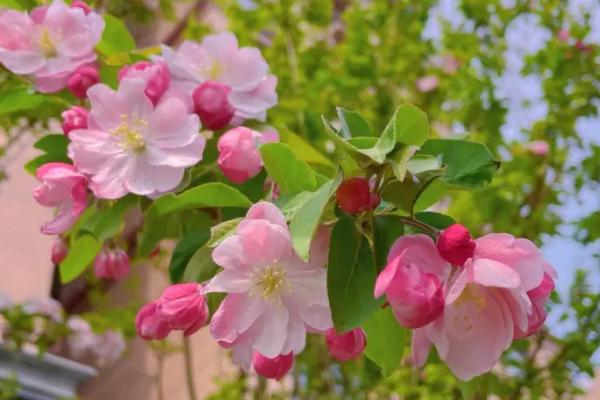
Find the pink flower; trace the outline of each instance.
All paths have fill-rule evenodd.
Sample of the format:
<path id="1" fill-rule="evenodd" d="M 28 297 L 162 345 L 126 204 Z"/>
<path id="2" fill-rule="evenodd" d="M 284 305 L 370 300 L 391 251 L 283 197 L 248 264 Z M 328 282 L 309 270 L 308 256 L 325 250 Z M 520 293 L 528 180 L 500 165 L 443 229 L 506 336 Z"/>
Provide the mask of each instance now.
<path id="1" fill-rule="evenodd" d="M 437 248 L 442 258 L 453 265 L 461 266 L 465 263 L 467 259 L 473 256 L 475 248 L 475 243 L 468 229 L 462 225 L 458 224 L 453 224 L 442 231 L 437 238 Z"/>
<path id="2" fill-rule="evenodd" d="M 539 156 L 544 156 L 548 154 L 550 150 L 550 146 L 549 146 L 548 142 L 547 142 L 543 140 L 536 140 L 525 144 L 525 148 L 531 152 L 533 154 Z"/>
<path id="3" fill-rule="evenodd" d="M 258 374 L 266 378 L 280 380 L 289 372 L 293 365 L 294 361 L 294 357 L 293 353 L 284 354 L 271 358 L 265 356 L 257 352 L 255 352 L 252 358 L 252 363 L 255 370 Z"/>
<path id="4" fill-rule="evenodd" d="M 437 253 L 434 243 L 427 235 L 419 235 L 401 236 L 393 245 L 388 255 L 388 263 L 384 270 L 380 273 L 376 281 L 374 296 L 378 298 L 384 294 L 400 324 L 409 328 L 418 328 L 428 324 L 440 316 L 444 309 L 444 297 L 442 282 L 448 277 L 450 267 Z"/>
<path id="5" fill-rule="evenodd" d="M 268 73 L 268 65 L 257 48 L 245 47 L 240 48 L 235 36 L 228 31 L 214 35 L 207 35 L 200 44 L 189 41 L 184 42 L 176 52 L 167 46 L 163 46 L 163 57 L 170 70 L 174 86 L 191 96 L 192 92 L 201 84 L 207 81 L 214 81 L 228 86 L 231 90 L 228 96 L 228 101 L 235 110 L 234 124 L 238 124 L 246 119 L 253 119 L 264 120 L 266 116 L 266 111 L 277 103 L 277 95 L 275 91 L 277 79 Z"/>
<path id="6" fill-rule="evenodd" d="M 438 87 L 439 83 L 439 78 L 436 76 L 424 76 L 426 77 L 419 78 L 416 82 L 417 88 L 420 92 L 425 93 L 432 91 Z"/>
<path id="7" fill-rule="evenodd" d="M 95 364 L 101 367 L 109 366 L 117 361 L 126 349 L 126 344 L 122 334 L 119 331 L 109 330 L 100 335 L 96 335 L 96 344 L 92 349 L 95 359 Z"/>
<path id="8" fill-rule="evenodd" d="M 130 273 L 130 260 L 127 254 L 124 250 L 119 248 L 114 250 L 109 249 L 105 249 L 97 255 L 94 261 L 94 270 L 96 277 L 117 281 L 124 279 Z"/>
<path id="9" fill-rule="evenodd" d="M 155 63 L 145 61 L 141 61 L 129 66 L 124 66 L 119 72 L 119 80 L 126 78 L 140 78 L 147 82 L 145 93 L 148 98 L 156 105 L 162 96 L 170 87 L 170 76 L 168 68 L 164 61 L 159 60 Z"/>
<path id="10" fill-rule="evenodd" d="M 356 328 L 344 333 L 337 333 L 333 327 L 326 332 L 326 342 L 329 352 L 334 359 L 340 362 L 345 362 L 356 358 L 360 356 L 366 346 L 366 337 L 364 331 L 360 328 Z"/>
<path id="11" fill-rule="evenodd" d="M 557 36 L 558 40 L 563 43 L 567 43 L 570 37 L 570 33 L 568 29 L 562 29 L 558 32 Z"/>
<path id="12" fill-rule="evenodd" d="M 87 129 L 88 110 L 82 107 L 77 106 L 73 106 L 61 114 L 63 119 L 62 125 L 63 133 L 67 136 L 72 130 L 79 129 Z"/>
<path id="13" fill-rule="evenodd" d="M 24 313 L 32 315 L 41 315 L 46 316 L 57 322 L 63 321 L 63 316 L 64 312 L 61 303 L 56 300 L 52 298 L 32 298 L 24 301 L 22 305 L 23 311 Z"/>
<path id="14" fill-rule="evenodd" d="M 284 216 L 273 203 L 259 202 L 249 209 L 245 219 L 238 226 L 236 234 L 225 239 L 213 252 L 213 260 L 224 269 L 213 278 L 207 286 L 207 291 L 228 293 L 213 317 L 210 326 L 211 333 L 221 346 L 233 349 L 233 360 L 248 370 L 254 352 L 258 352 L 268 358 L 274 358 L 281 354 L 299 354 L 305 347 L 306 331 L 323 332 L 332 327 L 332 323 L 326 288 L 326 271 L 322 266 L 305 263 L 295 253 L 292 247 L 290 235 Z"/>
<path id="15" fill-rule="evenodd" d="M 87 64 L 89 65 L 84 65 L 75 70 L 68 79 L 67 84 L 68 89 L 73 93 L 73 95 L 81 99 L 85 99 L 87 96 L 87 90 L 94 85 L 100 82 L 100 78 L 98 68 L 93 64 Z"/>
<path id="16" fill-rule="evenodd" d="M 58 208 L 57 214 L 53 220 L 43 224 L 41 228 L 42 233 L 47 234 L 61 234 L 67 231 L 83 212 L 87 205 L 87 189 L 86 191 L 87 180 L 85 176 L 80 173 L 71 165 L 63 163 L 47 163 L 38 168 L 36 176 L 41 183 L 33 192 L 34 199 L 41 205 L 45 207 L 54 207 Z"/>
<path id="17" fill-rule="evenodd" d="M 217 163 L 224 175 L 234 183 L 240 184 L 253 177 L 259 174 L 263 165 L 261 157 L 257 147 L 269 141 L 278 141 L 278 139 L 274 140 L 261 133 L 245 127 L 238 127 L 230 130 L 220 137 L 217 144 L 219 155 Z"/>
<path id="18" fill-rule="evenodd" d="M 185 283 L 172 285 L 166 288 L 157 302 L 157 311 L 160 319 L 167 322 L 172 330 L 183 330 L 185 336 L 189 336 L 197 331 L 206 324 L 209 316 L 209 312 L 202 286 L 195 283 Z"/>
<path id="19" fill-rule="evenodd" d="M 171 328 L 168 322 L 161 319 L 158 313 L 158 302 L 153 302 L 143 306 L 138 313 L 135 322 L 137 334 L 145 340 L 162 340 L 171 332 Z"/>
<path id="20" fill-rule="evenodd" d="M 526 331 L 522 331 L 515 327 L 515 340 L 524 337 L 537 333 L 542 328 L 547 316 L 547 312 L 545 308 L 545 305 L 549 299 L 551 293 L 555 288 L 553 277 L 551 276 L 552 272 L 546 272 L 542 281 L 539 286 L 527 292 L 527 294 L 532 304 L 533 310 L 532 314 L 529 315 L 528 322 L 528 326 Z"/>
<path id="21" fill-rule="evenodd" d="M 79 7 L 70 8 L 61 0 L 54 0 L 50 6 L 38 7 L 29 14 L 12 10 L 0 11 L 0 63 L 15 74 L 24 75 L 32 75 L 36 78 L 38 90 L 42 92 L 55 92 L 65 87 L 71 73 L 80 66 L 92 62 L 97 58 L 94 49 L 101 38 L 104 27 L 104 19 L 95 12 L 86 13 Z"/>
<path id="22" fill-rule="evenodd" d="M 76 315 L 69 317 L 67 323 L 70 333 L 66 340 L 71 356 L 77 359 L 81 359 L 87 356 L 97 344 L 97 338 L 88 322 L 84 319 Z"/>
<path id="23" fill-rule="evenodd" d="M 68 248 L 67 244 L 65 240 L 61 238 L 56 238 L 52 246 L 51 255 L 51 260 L 54 265 L 59 265 L 66 257 L 68 253 Z"/>
<path id="24" fill-rule="evenodd" d="M 74 0 L 71 5 L 71 7 L 75 8 L 79 8 L 83 10 L 86 15 L 92 12 L 93 10 L 85 1 L 79 0 Z"/>
<path id="25" fill-rule="evenodd" d="M 71 131 L 69 135 L 71 141 L 68 154 L 80 171 L 90 175 L 90 187 L 98 198 L 117 199 L 129 193 L 141 195 L 155 196 L 173 189 L 181 182 L 186 167 L 194 165 L 201 160 L 206 138 L 199 134 L 199 121 L 196 115 L 188 113 L 186 106 L 181 100 L 175 97 L 163 97 L 155 107 L 145 94 L 147 84 L 143 79 L 134 78 L 122 80 L 116 92 L 102 84 L 96 85 L 88 91 L 91 107 L 88 123 L 88 129 Z"/>
<path id="26" fill-rule="evenodd" d="M 199 116 L 203 126 L 208 129 L 213 130 L 218 130 L 223 128 L 229 124 L 235 114 L 235 110 L 229 102 L 228 98 L 231 91 L 230 87 L 222 83 L 211 81 L 206 81 L 198 86 L 194 91 L 192 95 L 192 99 L 194 104 L 194 110 Z"/>
<path id="27" fill-rule="evenodd" d="M 490 370 L 516 337 L 519 332 L 525 332 L 539 322 L 539 316 L 532 306 L 531 295 L 527 292 L 539 287 L 543 280 L 545 271 L 551 269 L 544 261 L 540 252 L 533 243 L 525 239 L 517 239 L 507 234 L 489 234 L 476 240 L 475 254 L 445 284 L 445 310 L 436 320 L 413 332 L 413 359 L 417 365 L 422 365 L 426 360 L 430 345 L 435 345 L 441 358 L 459 379 L 468 380 Z M 533 292 L 533 298 L 544 299 L 548 291 L 548 286 L 540 290 L 542 297 Z"/>

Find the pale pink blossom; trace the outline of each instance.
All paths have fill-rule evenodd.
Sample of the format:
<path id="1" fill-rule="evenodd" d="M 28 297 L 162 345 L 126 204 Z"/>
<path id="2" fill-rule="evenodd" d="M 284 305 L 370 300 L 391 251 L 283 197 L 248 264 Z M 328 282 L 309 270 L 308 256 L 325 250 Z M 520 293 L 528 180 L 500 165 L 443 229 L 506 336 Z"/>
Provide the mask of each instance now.
<path id="1" fill-rule="evenodd" d="M 539 156 L 544 156 L 548 154 L 550 150 L 550 146 L 547 141 L 541 140 L 535 140 L 525 144 L 525 148 L 531 152 L 533 154 Z"/>
<path id="2" fill-rule="evenodd" d="M 96 344 L 92 350 L 95 357 L 95 364 L 101 367 L 105 367 L 114 364 L 121 356 L 126 349 L 126 345 L 124 337 L 120 332 L 113 330 L 108 330 L 101 334 L 96 336 Z"/>
<path id="3" fill-rule="evenodd" d="M 69 135 L 71 142 L 68 149 L 68 154 L 80 171 L 90 176 L 90 188 L 98 198 L 117 199 L 129 193 L 141 195 L 155 196 L 173 189 L 182 181 L 186 167 L 193 166 L 201 160 L 205 144 L 205 137 L 199 134 L 199 121 L 197 115 L 188 113 L 185 103 L 176 97 L 163 97 L 155 107 L 145 94 L 147 82 L 139 78 L 123 79 L 116 92 L 103 84 L 96 85 L 88 91 L 91 106 L 87 129 L 71 131 Z"/>
<path id="4" fill-rule="evenodd" d="M 77 359 L 85 358 L 97 344 L 97 338 L 88 322 L 79 316 L 70 316 L 67 322 L 67 326 L 70 331 L 70 333 L 66 340 L 69 351 L 72 356 Z"/>
<path id="5" fill-rule="evenodd" d="M 259 174 L 263 166 L 261 155 L 258 149 L 261 145 L 270 141 L 278 141 L 278 137 L 268 136 L 261 133 L 245 127 L 237 127 L 228 131 L 220 137 L 217 144 L 217 148 L 219 152 L 217 163 L 220 169 L 227 178 L 235 183 L 240 184 Z"/>
<path id="6" fill-rule="evenodd" d="M 126 252 L 122 249 L 118 248 L 119 249 L 103 249 L 96 257 L 94 261 L 94 270 L 96 277 L 117 281 L 124 279 L 130 273 L 130 259 Z"/>
<path id="7" fill-rule="evenodd" d="M 281 354 L 298 354 L 304 349 L 307 331 L 324 332 L 332 326 L 326 286 L 326 271 L 322 266 L 305 263 L 294 252 L 285 218 L 279 209 L 271 203 L 261 202 L 251 207 L 245 218 L 238 226 L 236 233 L 223 241 L 213 252 L 213 260 L 224 269 L 209 282 L 207 292 L 224 292 L 228 294 L 214 315 L 210 325 L 211 334 L 221 346 L 233 349 L 233 361 L 248 370 L 254 351 L 273 359 Z"/>
<path id="8" fill-rule="evenodd" d="M 49 6 L 39 7 L 29 13 L 10 10 L 0 10 L 0 63 L 15 74 L 35 76 L 38 90 L 42 92 L 54 92 L 66 87 L 69 76 L 80 66 L 92 62 L 96 59 L 95 46 L 100 41 L 104 27 L 104 20 L 100 15 L 94 12 L 87 13 L 80 7 L 71 8 L 61 0 L 54 0 Z"/>
<path id="9" fill-rule="evenodd" d="M 449 275 L 450 265 L 440 257 L 433 242 L 427 235 L 404 235 L 395 241 L 388 255 L 388 263 L 376 280 L 374 295 L 377 298 L 385 294 L 387 300 L 400 324 L 409 328 L 419 328 L 433 321 L 440 316 L 444 309 L 444 296 L 442 284 Z"/>
<path id="10" fill-rule="evenodd" d="M 95 333 L 88 322 L 84 319 L 78 316 L 73 316 L 66 322 L 70 332 L 66 340 L 67 346 L 71 356 L 79 360 L 90 362 L 100 367 L 104 367 L 114 363 L 122 354 L 126 347 L 125 341 L 121 333 L 113 330 L 108 330 L 101 334 Z"/>
<path id="11" fill-rule="evenodd" d="M 418 79 L 416 83 L 417 87 L 417 88 L 420 92 L 425 93 L 432 91 L 438 87 L 439 83 L 439 78 L 436 76 L 431 75 L 433 76 L 425 76 Z"/>
<path id="12" fill-rule="evenodd" d="M 258 374 L 266 378 L 280 380 L 289 372 L 293 365 L 294 361 L 294 353 L 282 354 L 272 358 L 267 357 L 257 352 L 255 352 L 252 358 L 253 367 Z"/>
<path id="13" fill-rule="evenodd" d="M 542 283 L 545 271 L 552 269 L 544 263 L 540 250 L 531 242 L 525 239 L 519 239 L 507 234 L 489 234 L 476 240 L 475 254 L 446 282 L 444 312 L 433 322 L 413 332 L 413 359 L 417 365 L 421 365 L 426 361 L 430 346 L 435 345 L 440 357 L 457 377 L 463 380 L 468 380 L 490 370 L 520 332 L 526 332 L 540 321 L 532 304 L 531 296 L 527 292 L 539 287 Z M 547 298 L 548 289 L 544 286 L 542 297 Z"/>
<path id="14" fill-rule="evenodd" d="M 51 252 L 51 260 L 54 265 L 59 265 L 66 257 L 68 253 L 68 248 L 67 244 L 65 240 L 59 237 L 53 242 Z"/>
<path id="15" fill-rule="evenodd" d="M 132 65 L 124 66 L 119 72 L 119 80 L 126 78 L 140 78 L 147 82 L 145 93 L 147 97 L 151 100 L 153 104 L 157 104 L 162 96 L 170 87 L 170 75 L 167 65 L 161 60 L 154 63 L 147 61 L 141 61 Z"/>
<path id="16" fill-rule="evenodd" d="M 25 300 L 22 304 L 22 308 L 24 313 L 32 315 L 42 315 L 48 317 L 57 322 L 63 321 L 63 314 L 64 312 L 61 303 L 56 300 L 52 298 L 32 298 Z"/>
<path id="17" fill-rule="evenodd" d="M 76 170 L 72 165 L 64 163 L 47 163 L 38 168 L 36 176 L 41 183 L 33 192 L 34 198 L 41 206 L 57 208 L 57 212 L 54 219 L 43 224 L 41 228 L 42 233 L 49 234 L 61 234 L 68 230 L 84 211 L 87 205 L 87 191 L 86 189 L 87 181 L 86 177 Z"/>
<path id="18" fill-rule="evenodd" d="M 162 340 L 171 332 L 171 328 L 168 322 L 161 319 L 158 313 L 158 302 L 153 302 L 145 305 L 138 311 L 135 322 L 137 334 L 145 340 Z"/>
<path id="19" fill-rule="evenodd" d="M 73 0 L 72 4 L 71 2 L 71 7 L 75 8 L 79 8 L 83 10 L 86 15 L 92 12 L 93 10 L 85 1 L 81 0 Z"/>
<path id="20" fill-rule="evenodd" d="M 72 130 L 79 129 L 87 129 L 87 121 L 89 113 L 87 109 L 77 106 L 73 106 L 61 114 L 63 119 L 62 124 L 63 134 L 68 135 Z"/>
<path id="21" fill-rule="evenodd" d="M 239 47 L 235 35 L 229 32 L 225 32 L 206 36 L 200 44 L 186 40 L 176 51 L 163 45 L 163 57 L 169 68 L 174 86 L 191 96 L 193 91 L 201 84 L 207 81 L 213 81 L 226 85 L 231 89 L 228 96 L 229 103 L 235 110 L 235 117 L 233 123 L 237 125 L 246 119 L 253 119 L 264 120 L 266 116 L 266 111 L 277 103 L 277 95 L 275 89 L 278 80 L 273 76 L 269 74 L 268 65 L 257 48 L 249 47 Z"/>
<path id="22" fill-rule="evenodd" d="M 204 289 L 201 285 L 194 283 L 183 283 L 172 285 L 166 288 L 161 296 L 157 301 L 157 312 L 160 319 L 167 322 L 172 330 L 183 330 L 185 336 L 189 336 L 199 330 L 208 321 L 209 313 L 208 307 L 204 293 Z"/>
<path id="23" fill-rule="evenodd" d="M 340 362 L 345 362 L 359 357 L 366 346 L 366 335 L 362 328 L 355 328 L 347 332 L 338 333 L 333 327 L 326 332 L 326 344 L 331 355 L 334 359 Z"/>
<path id="24" fill-rule="evenodd" d="M 100 82 L 100 77 L 98 68 L 95 64 L 82 65 L 70 75 L 67 82 L 67 86 L 73 95 L 81 99 L 85 99 L 87 96 L 87 90 L 94 85 Z"/>

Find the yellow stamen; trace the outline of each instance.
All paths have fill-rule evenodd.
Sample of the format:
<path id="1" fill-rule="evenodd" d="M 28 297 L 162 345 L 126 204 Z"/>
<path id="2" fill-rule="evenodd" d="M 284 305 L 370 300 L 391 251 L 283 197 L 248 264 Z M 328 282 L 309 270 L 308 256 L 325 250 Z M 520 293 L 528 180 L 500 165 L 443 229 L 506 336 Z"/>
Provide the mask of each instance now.
<path id="1" fill-rule="evenodd" d="M 286 271 L 281 265 L 271 265 L 258 272 L 256 278 L 256 287 L 258 291 L 263 299 L 270 299 L 277 295 L 284 288 L 291 290 L 290 286 L 286 281 Z"/>
<path id="2" fill-rule="evenodd" d="M 145 138 L 143 134 L 147 128 L 148 123 L 145 119 L 135 116 L 131 117 L 125 114 L 121 116 L 121 123 L 116 128 L 109 130 L 111 134 L 119 138 L 124 149 L 138 153 L 143 151 L 146 147 Z"/>
<path id="3" fill-rule="evenodd" d="M 41 31 L 38 39 L 38 43 L 41 50 L 47 58 L 51 58 L 57 56 L 57 50 L 55 44 L 51 35 L 48 29 L 44 27 Z"/>

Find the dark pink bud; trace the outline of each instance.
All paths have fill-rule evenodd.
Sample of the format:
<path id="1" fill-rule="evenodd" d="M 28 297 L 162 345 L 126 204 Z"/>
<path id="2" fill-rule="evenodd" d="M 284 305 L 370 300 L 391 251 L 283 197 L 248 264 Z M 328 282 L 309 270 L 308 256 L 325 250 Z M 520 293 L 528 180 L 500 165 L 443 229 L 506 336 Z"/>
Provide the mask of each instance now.
<path id="1" fill-rule="evenodd" d="M 356 328 L 344 333 L 338 334 L 333 327 L 326 332 L 326 342 L 329 352 L 334 359 L 340 362 L 345 362 L 359 357 L 362 353 L 366 345 L 366 337 L 364 331 L 360 328 Z"/>
<path id="2" fill-rule="evenodd" d="M 109 249 L 103 249 L 96 257 L 94 261 L 94 269 L 96 277 L 117 281 L 123 279 L 129 274 L 130 268 L 130 261 L 128 256 L 124 250 L 120 249 L 111 250 Z"/>
<path id="3" fill-rule="evenodd" d="M 62 113 L 63 122 L 62 123 L 62 128 L 65 135 L 68 135 L 70 131 L 78 129 L 86 129 L 88 125 L 87 126 L 88 114 L 89 114 L 88 110 L 82 107 L 77 106 L 73 106 L 67 110 Z"/>
<path id="4" fill-rule="evenodd" d="M 171 329 L 184 331 L 184 335 L 188 336 L 194 333 L 207 323 L 209 312 L 202 286 L 195 283 L 185 283 L 172 285 L 166 288 L 161 296 L 158 300 L 158 311 L 161 318 L 169 323 Z"/>
<path id="5" fill-rule="evenodd" d="M 81 0 L 73 0 L 72 4 L 71 5 L 72 8 L 79 8 L 83 10 L 86 15 L 92 12 L 93 11 L 91 7 L 85 2 Z"/>
<path id="6" fill-rule="evenodd" d="M 437 248 L 442 258 L 455 266 L 462 266 L 466 261 L 473 256 L 476 244 L 467 228 L 459 224 L 453 224 L 440 233 L 437 239 Z"/>
<path id="7" fill-rule="evenodd" d="M 255 352 L 252 359 L 253 367 L 258 374 L 266 378 L 280 380 L 289 372 L 293 365 L 294 361 L 294 356 L 291 352 L 285 355 L 280 355 L 273 358 L 269 358 L 257 352 Z"/>
<path id="8" fill-rule="evenodd" d="M 346 180 L 340 185 L 336 192 L 336 199 L 338 204 L 341 209 L 350 214 L 356 214 L 367 210 L 376 208 L 379 204 L 380 200 L 379 194 L 371 192 L 371 188 L 367 179 L 363 177 L 354 177 Z"/>
<path id="9" fill-rule="evenodd" d="M 443 289 L 439 279 L 435 274 L 422 272 L 419 266 L 415 265 L 413 259 L 408 255 L 405 249 L 401 254 L 390 261 L 377 278 L 374 295 L 377 298 L 385 294 L 395 316 L 402 326 L 413 329 L 424 326 L 436 319 L 444 311 L 444 302 Z"/>
<path id="10" fill-rule="evenodd" d="M 212 81 L 207 81 L 198 86 L 193 93 L 194 110 L 198 115 L 204 127 L 211 130 L 218 130 L 227 126 L 235 114 L 235 110 L 229 102 L 228 98 L 231 88 L 224 84 Z"/>
<path id="11" fill-rule="evenodd" d="M 139 311 L 136 317 L 135 323 L 137 332 L 140 337 L 146 340 L 160 340 L 165 338 L 170 333 L 171 329 L 169 325 L 166 321 L 161 320 L 157 311 L 158 305 L 156 301 L 143 306 Z"/>
<path id="12" fill-rule="evenodd" d="M 51 260 L 54 265 L 59 265 L 66 257 L 68 253 L 68 248 L 67 244 L 64 239 L 58 238 L 54 242 L 52 246 L 51 255 Z"/>
<path id="13" fill-rule="evenodd" d="M 155 104 L 157 104 L 161 97 L 170 88 L 170 74 L 167 65 L 162 60 L 155 63 L 147 61 L 141 61 L 132 65 L 124 66 L 119 72 L 119 80 L 126 78 L 141 78 L 147 82 L 145 93 L 148 98 Z"/>
<path id="14" fill-rule="evenodd" d="M 70 91 L 77 97 L 83 99 L 87 97 L 87 90 L 92 86 L 96 84 L 100 81 L 99 73 L 97 67 L 93 65 L 85 65 L 80 67 L 69 77 L 67 85 Z"/>

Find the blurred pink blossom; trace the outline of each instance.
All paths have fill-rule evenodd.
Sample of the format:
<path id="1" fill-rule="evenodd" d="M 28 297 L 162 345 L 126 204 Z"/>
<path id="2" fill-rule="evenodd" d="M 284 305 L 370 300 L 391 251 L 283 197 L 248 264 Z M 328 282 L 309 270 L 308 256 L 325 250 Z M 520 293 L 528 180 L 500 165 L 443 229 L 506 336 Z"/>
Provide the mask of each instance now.
<path id="1" fill-rule="evenodd" d="M 550 150 L 550 146 L 547 141 L 541 140 L 536 140 L 526 144 L 525 147 L 528 150 L 533 154 L 539 156 L 544 156 L 548 154 Z"/>
<path id="2" fill-rule="evenodd" d="M 103 249 L 96 257 L 94 261 L 94 270 L 95 274 L 98 278 L 102 278 L 117 281 L 124 279 L 130 273 L 130 260 L 128 254 L 122 249 L 119 248 L 115 249 Z"/>
<path id="3" fill-rule="evenodd" d="M 416 80 L 418 81 L 416 81 L 417 88 L 420 92 L 425 93 L 432 91 L 438 87 L 439 83 L 439 78 L 436 76 L 425 76 Z"/>

